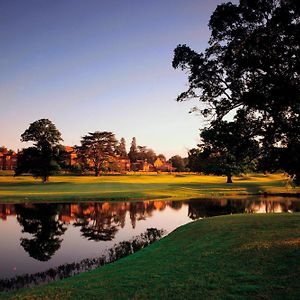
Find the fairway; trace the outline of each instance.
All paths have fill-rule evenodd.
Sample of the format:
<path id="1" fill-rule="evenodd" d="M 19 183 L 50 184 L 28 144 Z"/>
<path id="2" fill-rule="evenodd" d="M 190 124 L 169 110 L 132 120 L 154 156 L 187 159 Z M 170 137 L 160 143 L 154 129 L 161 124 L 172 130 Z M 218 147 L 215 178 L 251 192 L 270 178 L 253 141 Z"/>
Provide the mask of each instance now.
<path id="1" fill-rule="evenodd" d="M 264 194 L 276 195 L 289 194 L 294 195 L 299 193 L 299 188 L 288 188 L 286 182 L 288 178 L 281 174 L 271 175 L 267 175 L 257 174 L 233 178 L 234 184 L 225 184 L 226 178 L 219 176 L 191 175 L 172 175 L 156 174 L 154 175 L 129 175 L 101 176 L 97 177 L 89 176 L 56 176 L 50 177 L 50 182 L 43 184 L 40 180 L 36 180 L 29 176 L 22 176 L 18 177 L 8 176 L 0 176 L 0 200 L 14 202 L 23 201 L 38 200 L 91 200 L 104 199 L 108 200 L 133 199 L 161 199 L 168 198 L 173 200 L 202 197 L 239 196 Z"/>

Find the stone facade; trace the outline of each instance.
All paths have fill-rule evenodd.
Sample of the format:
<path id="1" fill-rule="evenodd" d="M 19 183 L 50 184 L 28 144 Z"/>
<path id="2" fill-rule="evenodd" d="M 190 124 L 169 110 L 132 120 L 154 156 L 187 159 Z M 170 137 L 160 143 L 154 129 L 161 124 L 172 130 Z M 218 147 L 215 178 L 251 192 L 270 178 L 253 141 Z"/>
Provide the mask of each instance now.
<path id="1" fill-rule="evenodd" d="M 13 151 L 9 150 L 6 148 L 2 148 L 0 151 L 0 170 L 13 170 L 16 168 L 17 164 L 17 153 L 16 153 Z"/>
<path id="2" fill-rule="evenodd" d="M 161 159 L 159 157 L 155 160 L 154 164 L 154 168 L 155 166 L 156 171 L 165 172 L 170 172 L 174 171 L 174 168 L 173 168 L 171 163 L 166 162 L 165 160 Z"/>
<path id="3" fill-rule="evenodd" d="M 131 166 L 130 161 L 128 158 L 116 157 L 111 157 L 111 158 L 108 164 L 114 164 L 116 169 L 121 172 L 126 172 L 131 170 Z M 66 155 L 65 164 L 70 167 L 73 166 L 80 165 L 82 162 L 78 159 L 76 151 L 73 147 L 67 146 L 65 146 Z M 88 163 L 90 167 L 93 167 L 93 163 L 92 161 L 88 162 Z"/>
<path id="4" fill-rule="evenodd" d="M 119 172 L 140 171 L 145 172 L 170 172 L 174 170 L 171 164 L 162 159 L 157 158 L 153 164 L 143 160 L 139 160 L 132 164 L 128 158 L 120 157 L 112 157 L 111 161 L 116 167 Z M 17 167 L 17 162 L 18 154 L 13 151 L 6 148 L 0 148 L 0 170 L 13 170 Z M 78 160 L 76 151 L 73 147 L 65 146 L 66 155 L 65 156 L 65 166 L 72 167 L 80 164 L 80 161 Z M 92 161 L 91 164 L 92 167 Z"/>

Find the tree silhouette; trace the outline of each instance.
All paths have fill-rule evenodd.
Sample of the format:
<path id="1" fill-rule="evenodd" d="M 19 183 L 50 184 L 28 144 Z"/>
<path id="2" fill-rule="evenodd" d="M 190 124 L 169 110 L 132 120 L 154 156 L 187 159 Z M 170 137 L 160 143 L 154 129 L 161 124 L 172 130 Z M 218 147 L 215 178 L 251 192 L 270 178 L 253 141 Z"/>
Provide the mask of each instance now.
<path id="1" fill-rule="evenodd" d="M 138 150 L 137 157 L 139 160 L 146 161 L 152 164 L 153 164 L 156 159 L 156 155 L 154 151 L 146 146 L 138 146 Z"/>
<path id="2" fill-rule="evenodd" d="M 130 150 L 128 154 L 128 156 L 130 160 L 131 163 L 133 163 L 137 161 L 138 157 L 138 153 L 136 139 L 137 138 L 133 137 L 131 144 Z"/>
<path id="3" fill-rule="evenodd" d="M 109 162 L 109 159 L 116 156 L 116 150 L 117 142 L 115 136 L 112 132 L 103 132 L 97 131 L 92 133 L 88 133 L 88 135 L 83 136 L 81 140 L 81 146 L 76 147 L 76 152 L 77 150 L 78 157 L 84 164 L 88 168 L 93 168 L 95 176 L 99 175 L 101 170 L 105 168 L 105 164 Z"/>
<path id="4" fill-rule="evenodd" d="M 126 147 L 126 142 L 124 138 L 121 138 L 120 142 L 117 146 L 117 147 L 116 151 L 118 155 L 122 158 L 126 158 L 128 157 Z"/>
<path id="5" fill-rule="evenodd" d="M 23 173 L 31 173 L 35 177 L 41 177 L 44 182 L 48 181 L 49 176 L 55 173 L 59 169 L 59 165 L 63 158 L 63 147 L 59 144 L 62 140 L 60 132 L 56 128 L 54 124 L 49 119 L 41 119 L 30 124 L 29 128 L 21 135 L 21 142 L 33 142 L 34 146 L 22 150 L 18 157 L 17 167 L 15 171 L 16 176 L 20 175 Z"/>
<path id="6" fill-rule="evenodd" d="M 213 123 L 213 127 L 205 129 L 201 133 L 202 143 L 198 145 L 200 146 L 199 160 L 199 171 L 200 171 L 206 174 L 225 175 L 227 176 L 227 183 L 232 183 L 232 175 L 238 175 L 245 172 L 254 170 L 256 166 L 256 159 L 259 154 L 259 143 L 254 138 L 248 127 L 242 127 L 236 122 L 218 121 L 220 122 Z"/>
<path id="7" fill-rule="evenodd" d="M 169 159 L 169 161 L 172 165 L 172 167 L 174 167 L 177 172 L 181 172 L 185 171 L 185 166 L 186 168 L 184 160 L 181 156 L 177 155 L 173 156 Z"/>
<path id="8" fill-rule="evenodd" d="M 205 116 L 218 121 L 231 114 L 231 116 L 239 113 L 244 117 L 239 119 L 239 126 L 249 126 L 260 141 L 266 154 L 271 147 L 280 147 L 286 150 L 286 155 L 294 154 L 299 147 L 300 141 L 300 74 L 300 47 L 299 30 L 300 6 L 298 0 L 280 1 L 250 1 L 240 0 L 239 4 L 226 3 L 219 5 L 211 16 L 209 24 L 211 35 L 208 48 L 202 53 L 198 53 L 185 45 L 176 46 L 173 62 L 173 67 L 188 71 L 188 89 L 179 95 L 177 100 L 182 101 L 193 98 L 201 101 L 201 113 Z M 291 165 L 282 158 L 282 165 L 289 174 L 299 177 L 300 173 L 300 166 L 299 159 Z"/>
<path id="9" fill-rule="evenodd" d="M 113 239 L 118 231 L 120 227 L 123 227 L 125 223 L 126 210 L 118 209 L 118 203 L 114 204 L 108 209 L 103 209 L 103 203 L 96 203 L 89 207 L 88 213 L 85 213 L 84 210 L 85 206 L 83 205 L 79 208 L 81 208 L 80 212 L 76 216 L 76 220 L 74 223 L 74 227 L 79 227 L 83 237 L 87 238 L 88 240 L 101 241 L 109 241 Z"/>

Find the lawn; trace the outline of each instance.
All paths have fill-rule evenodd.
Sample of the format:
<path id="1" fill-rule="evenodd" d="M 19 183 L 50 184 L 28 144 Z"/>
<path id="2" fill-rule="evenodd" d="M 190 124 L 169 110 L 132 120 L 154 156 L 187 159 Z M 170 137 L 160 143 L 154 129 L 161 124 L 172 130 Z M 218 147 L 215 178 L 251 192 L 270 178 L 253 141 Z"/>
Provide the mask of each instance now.
<path id="1" fill-rule="evenodd" d="M 246 299 L 300 299 L 300 214 L 277 214 L 261 215 L 239 215 L 215 217 L 197 221 L 181 227 L 162 240 L 130 256 L 104 267 L 50 284 L 20 291 L 16 293 L 0 294 L 0 298 L 11 299 Z"/>
<path id="2" fill-rule="evenodd" d="M 226 184 L 226 178 L 219 176 L 189 175 L 169 175 L 159 174 L 157 175 L 138 175 L 104 176 L 97 177 L 89 176 L 54 176 L 50 178 L 50 182 L 43 184 L 40 180 L 36 180 L 29 176 L 23 176 L 17 177 L 9 176 L 0 176 L 0 201 L 11 202 L 38 200 L 69 200 L 69 201 L 86 199 L 91 200 L 103 199 L 110 200 L 135 199 L 163 199 L 167 197 L 173 200 L 180 199 L 204 197 L 233 196 L 265 194 L 270 194 L 274 195 L 287 194 L 295 195 L 300 193 L 300 189 L 287 188 L 286 185 L 287 178 L 282 174 L 270 175 L 254 174 L 250 176 L 234 177 L 234 184 Z"/>

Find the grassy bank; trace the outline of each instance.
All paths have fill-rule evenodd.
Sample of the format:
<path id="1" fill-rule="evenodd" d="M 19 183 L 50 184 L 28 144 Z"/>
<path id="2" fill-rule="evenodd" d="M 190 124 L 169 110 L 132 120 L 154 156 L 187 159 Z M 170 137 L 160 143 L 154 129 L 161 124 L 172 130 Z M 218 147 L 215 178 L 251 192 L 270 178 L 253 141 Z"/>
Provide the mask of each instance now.
<path id="1" fill-rule="evenodd" d="M 12 294 L 1 294 L 2 298 L 13 299 L 202 299 L 240 299 L 244 298 L 263 299 L 300 299 L 300 267 L 299 263 L 300 255 L 300 214 L 272 214 L 270 215 L 240 215 L 216 217 L 198 221 L 181 227 L 164 239 L 133 255 L 101 268 L 47 285 L 25 290 Z"/>
<path id="2" fill-rule="evenodd" d="M 12 176 L 0 176 L 0 201 L 10 201 L 10 202 L 51 199 L 68 200 L 90 199 L 94 200 L 99 199 L 105 199 L 116 200 L 133 198 L 134 199 L 147 199 L 151 198 L 162 199 L 168 197 L 174 199 L 178 199 L 204 197 L 216 197 L 226 195 L 230 196 L 256 194 L 295 194 L 300 192 L 300 189 L 286 188 L 286 178 L 282 175 L 262 175 L 258 174 L 245 177 L 234 177 L 234 184 L 225 184 L 225 177 L 217 176 L 183 175 L 135 175 L 113 176 L 102 176 L 98 177 L 88 176 L 54 176 L 50 178 L 50 182 L 44 184 L 39 180 L 35 180 L 29 176 L 14 177 Z"/>

